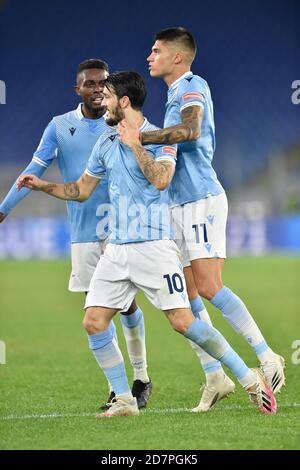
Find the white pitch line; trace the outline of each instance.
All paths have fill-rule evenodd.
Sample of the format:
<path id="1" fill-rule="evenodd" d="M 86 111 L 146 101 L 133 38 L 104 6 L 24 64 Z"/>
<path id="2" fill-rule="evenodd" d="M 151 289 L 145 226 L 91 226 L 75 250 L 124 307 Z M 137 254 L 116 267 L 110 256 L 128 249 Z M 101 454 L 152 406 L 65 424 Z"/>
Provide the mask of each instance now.
<path id="1" fill-rule="evenodd" d="M 45 414 L 20 415 L 22 416 L 15 415 L 0 416 L 0 421 L 21 420 L 36 419 L 71 418 L 75 418 L 94 417 L 97 412 L 93 413 L 85 413 L 63 414 L 59 413 Z M 150 413 L 159 414 L 173 414 L 185 412 L 190 412 L 191 410 L 187 408 L 178 408 L 156 409 L 150 409 L 152 408 L 142 411 L 143 414 L 152 414 Z M 232 404 L 230 405 L 226 405 L 221 408 L 224 410 L 243 409 L 248 408 L 246 409 L 254 408 L 250 405 L 243 406 L 236 404 Z M 282 405 L 279 405 L 279 409 L 300 407 L 300 403 L 287 403 Z"/>

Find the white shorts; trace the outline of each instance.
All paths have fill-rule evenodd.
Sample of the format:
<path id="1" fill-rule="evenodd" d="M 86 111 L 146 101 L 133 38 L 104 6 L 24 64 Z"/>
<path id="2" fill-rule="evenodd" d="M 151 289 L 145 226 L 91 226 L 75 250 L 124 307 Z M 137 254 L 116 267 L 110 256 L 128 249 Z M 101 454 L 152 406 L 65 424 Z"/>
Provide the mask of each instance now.
<path id="1" fill-rule="evenodd" d="M 227 195 L 223 193 L 217 196 L 210 196 L 204 199 L 189 203 L 182 206 L 177 206 L 171 209 L 171 218 L 175 232 L 175 240 L 181 252 L 184 267 L 189 266 L 192 260 L 204 258 L 226 258 L 226 227 L 228 211 Z"/>
<path id="2" fill-rule="evenodd" d="M 72 271 L 70 276 L 68 289 L 73 292 L 88 292 L 90 282 L 101 255 L 103 255 L 107 241 L 106 239 L 104 240 L 100 240 L 96 242 L 78 243 L 71 243 L 71 251 Z"/>
<path id="3" fill-rule="evenodd" d="M 168 240 L 158 240 L 146 242 L 123 244 L 108 244 L 103 255 L 100 260 L 95 271 L 90 284 L 90 289 L 86 298 L 85 309 L 94 306 L 99 306 L 127 311 L 131 304 L 138 290 L 141 289 L 152 304 L 158 309 L 167 310 L 178 308 L 191 308 L 188 299 L 179 249 L 174 241 Z"/>

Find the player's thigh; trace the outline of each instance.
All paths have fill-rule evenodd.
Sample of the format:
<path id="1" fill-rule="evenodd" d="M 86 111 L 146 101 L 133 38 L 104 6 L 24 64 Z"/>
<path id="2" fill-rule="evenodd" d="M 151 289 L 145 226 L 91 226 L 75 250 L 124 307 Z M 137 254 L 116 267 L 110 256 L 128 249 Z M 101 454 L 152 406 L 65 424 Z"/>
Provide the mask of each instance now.
<path id="1" fill-rule="evenodd" d="M 189 304 L 180 256 L 179 250 L 174 241 L 168 240 L 159 240 L 149 242 L 134 244 L 129 247 L 131 252 L 130 261 L 130 274 L 132 281 L 137 287 L 143 291 L 151 303 L 157 308 L 163 310 L 167 310 L 175 308 L 188 308 Z"/>
<path id="2" fill-rule="evenodd" d="M 71 254 L 72 270 L 69 282 L 69 290 L 77 292 L 87 292 L 89 287 L 90 282 L 96 267 L 101 256 L 104 252 L 106 241 L 104 240 L 100 240 L 96 242 L 80 243 L 71 243 Z"/>
<path id="3" fill-rule="evenodd" d="M 224 264 L 224 259 L 216 258 L 208 258 L 206 259 L 196 259 L 191 262 L 191 269 L 193 276 L 194 281 L 194 285 L 197 287 L 199 281 L 203 282 L 208 279 L 216 281 L 222 281 L 222 272 Z"/>
<path id="4" fill-rule="evenodd" d="M 104 307 L 119 310 L 128 310 L 138 290 L 127 275 L 126 265 L 127 263 L 127 247 L 123 245 L 108 244 L 103 255 L 100 259 L 95 270 L 91 280 L 85 304 L 85 309 L 89 307 Z"/>
<path id="5" fill-rule="evenodd" d="M 215 258 L 226 258 L 226 228 L 228 209 L 227 199 L 225 193 L 223 193 L 217 196 L 213 196 L 193 202 L 184 206 L 184 236 L 189 256 L 190 262 L 196 259 Z"/>
<path id="6" fill-rule="evenodd" d="M 195 282 L 196 287 L 199 295 L 209 300 L 221 289 L 223 285 L 222 280 L 222 271 L 224 263 L 224 260 L 219 258 L 209 258 L 207 259 L 196 259 L 191 262 L 191 266 Z"/>

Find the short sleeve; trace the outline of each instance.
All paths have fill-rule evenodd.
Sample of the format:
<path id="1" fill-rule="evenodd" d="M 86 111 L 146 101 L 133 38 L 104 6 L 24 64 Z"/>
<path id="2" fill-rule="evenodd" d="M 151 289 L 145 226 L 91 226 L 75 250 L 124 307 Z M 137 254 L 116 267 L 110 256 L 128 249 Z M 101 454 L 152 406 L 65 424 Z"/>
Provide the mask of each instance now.
<path id="1" fill-rule="evenodd" d="M 180 109 L 180 113 L 184 109 L 190 106 L 200 106 L 204 108 L 206 100 L 207 91 L 204 83 L 194 77 L 188 78 L 183 79 L 179 87 L 178 94 Z"/>
<path id="2" fill-rule="evenodd" d="M 48 125 L 45 130 L 42 136 L 41 140 L 37 149 L 34 153 L 32 161 L 36 163 L 45 168 L 49 167 L 53 160 L 57 155 L 57 151 L 58 143 L 57 145 L 56 126 L 53 119 Z"/>
<path id="3" fill-rule="evenodd" d="M 158 145 L 154 146 L 151 146 L 151 149 L 146 149 L 151 151 L 156 161 L 169 161 L 175 165 L 176 165 L 177 145 Z"/>

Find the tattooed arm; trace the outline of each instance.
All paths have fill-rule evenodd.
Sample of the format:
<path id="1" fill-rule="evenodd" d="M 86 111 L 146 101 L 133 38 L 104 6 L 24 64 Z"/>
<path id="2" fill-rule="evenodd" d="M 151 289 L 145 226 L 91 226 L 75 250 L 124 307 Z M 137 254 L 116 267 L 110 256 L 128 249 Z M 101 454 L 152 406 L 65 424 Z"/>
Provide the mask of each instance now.
<path id="1" fill-rule="evenodd" d="M 201 134 L 201 128 L 204 112 L 202 106 L 194 106 L 192 105 L 182 110 L 181 115 L 182 122 L 183 123 L 159 130 L 146 132 L 141 133 L 141 140 L 142 144 L 150 144 L 154 143 L 163 144 L 163 143 L 168 144 L 179 143 L 192 140 L 197 140 Z"/>
<path id="2" fill-rule="evenodd" d="M 128 145 L 134 153 L 137 162 L 146 179 L 159 190 L 165 190 L 170 183 L 173 177 L 175 170 L 175 166 L 172 162 L 165 160 L 157 161 L 153 158 L 152 154 L 147 151 L 140 142 L 139 137 L 139 129 L 137 125 L 132 125 L 124 120 L 119 123 L 118 128 L 119 138 L 122 143 Z"/>
<path id="3" fill-rule="evenodd" d="M 26 187 L 32 190 L 42 191 L 50 195 L 63 200 L 70 200 L 82 202 L 89 198 L 96 187 L 100 180 L 85 173 L 84 172 L 76 182 L 62 183 L 51 183 L 40 179 L 34 175 L 28 174 L 24 174 L 19 177 L 16 184 L 18 191 L 23 187 Z"/>
<path id="4" fill-rule="evenodd" d="M 146 179 L 159 190 L 163 190 L 167 188 L 171 181 L 173 177 L 175 170 L 175 165 L 171 162 L 167 161 L 156 161 L 153 157 L 140 143 L 136 143 L 131 146 L 132 150 L 135 155 L 137 162 Z"/>

